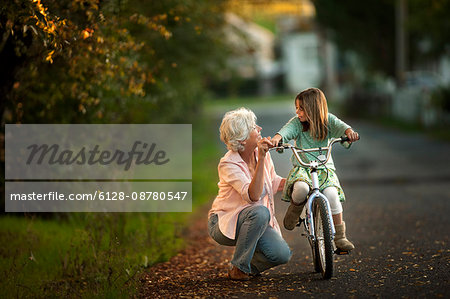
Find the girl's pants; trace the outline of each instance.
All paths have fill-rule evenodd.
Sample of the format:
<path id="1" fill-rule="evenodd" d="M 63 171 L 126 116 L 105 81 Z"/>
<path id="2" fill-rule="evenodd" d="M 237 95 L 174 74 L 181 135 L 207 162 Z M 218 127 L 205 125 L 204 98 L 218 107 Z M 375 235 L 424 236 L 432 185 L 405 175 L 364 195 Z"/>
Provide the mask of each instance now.
<path id="1" fill-rule="evenodd" d="M 328 187 L 323 190 L 323 194 L 327 197 L 330 205 L 332 215 L 341 214 L 343 211 L 342 205 L 339 199 L 338 192 L 335 187 Z M 310 189 L 308 184 L 302 181 L 296 181 L 293 187 L 292 196 L 292 201 L 297 205 L 305 201 Z"/>
<path id="2" fill-rule="evenodd" d="M 231 264 L 235 266 L 245 273 L 257 274 L 265 270 L 278 265 L 287 263 L 292 255 L 288 245 L 282 237 L 269 225 L 270 215 L 269 211 L 266 207 L 259 205 L 253 205 L 244 209 L 239 213 L 236 231 L 236 239 L 234 240 L 223 235 L 219 229 L 217 214 L 213 214 L 208 221 L 208 231 L 210 236 L 219 244 L 229 246 L 236 246 L 233 258 Z"/>

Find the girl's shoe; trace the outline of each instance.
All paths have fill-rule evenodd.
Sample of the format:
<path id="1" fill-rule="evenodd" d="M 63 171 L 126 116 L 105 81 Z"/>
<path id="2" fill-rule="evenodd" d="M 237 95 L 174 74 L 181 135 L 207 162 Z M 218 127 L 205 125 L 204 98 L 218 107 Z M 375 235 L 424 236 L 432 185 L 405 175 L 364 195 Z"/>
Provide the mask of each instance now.
<path id="1" fill-rule="evenodd" d="M 283 221 L 284 227 L 288 230 L 293 230 L 299 221 L 299 218 L 302 211 L 306 202 L 306 201 L 298 205 L 295 205 L 292 201 L 291 203 L 287 210 Z"/>
<path id="2" fill-rule="evenodd" d="M 345 222 L 340 223 L 342 224 L 335 225 L 336 234 L 335 235 L 334 241 L 337 248 L 342 251 L 350 251 L 354 249 L 355 248 L 353 244 L 346 238 L 346 231 Z"/>
<path id="3" fill-rule="evenodd" d="M 234 266 L 232 266 L 228 273 L 228 277 L 232 280 L 236 280 L 243 281 L 250 280 L 250 275 L 242 271 L 238 268 Z"/>

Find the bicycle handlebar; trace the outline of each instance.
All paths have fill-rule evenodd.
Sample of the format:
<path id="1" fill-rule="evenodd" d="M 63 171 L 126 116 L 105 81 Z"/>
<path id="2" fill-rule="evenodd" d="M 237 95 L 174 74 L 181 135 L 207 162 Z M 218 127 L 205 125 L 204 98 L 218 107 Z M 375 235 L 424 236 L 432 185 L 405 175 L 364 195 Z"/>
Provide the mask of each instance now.
<path id="1" fill-rule="evenodd" d="M 269 150 L 283 150 L 289 148 L 291 149 L 293 153 L 297 160 L 302 166 L 310 168 L 316 168 L 327 163 L 331 155 L 331 151 L 332 147 L 335 143 L 340 142 L 342 143 L 350 140 L 347 136 L 345 136 L 338 138 L 332 138 L 328 143 L 327 147 L 321 147 L 317 148 L 305 149 L 298 148 L 290 144 L 282 144 L 281 140 L 277 147 L 270 148 Z M 319 161 L 315 160 L 307 163 L 302 160 L 298 154 L 299 153 L 321 152 L 326 151 L 326 159 L 320 159 L 316 157 Z"/>

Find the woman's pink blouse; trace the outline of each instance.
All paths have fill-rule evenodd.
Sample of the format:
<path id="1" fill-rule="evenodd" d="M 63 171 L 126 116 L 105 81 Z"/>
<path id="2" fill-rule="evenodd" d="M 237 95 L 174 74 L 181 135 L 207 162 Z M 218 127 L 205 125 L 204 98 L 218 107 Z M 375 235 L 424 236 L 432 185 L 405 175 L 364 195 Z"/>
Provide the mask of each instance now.
<path id="1" fill-rule="evenodd" d="M 262 205 L 268 208 L 270 215 L 270 220 L 269 225 L 272 227 L 281 235 L 280 228 L 275 217 L 274 202 L 274 197 L 282 178 L 276 174 L 270 153 L 266 153 L 264 172 L 264 187 L 266 191 L 264 196 L 254 203 L 249 199 L 248 189 L 252 179 L 248 166 L 243 160 L 238 152 L 228 151 L 221 159 L 218 167 L 219 181 L 218 185 L 219 189 L 218 195 L 215 199 L 209 212 L 209 216 L 216 214 L 218 215 L 219 229 L 225 236 L 231 239 L 235 239 L 236 228 L 239 213 L 245 208 L 252 205 Z M 255 156 L 258 157 L 257 153 L 259 149 L 255 149 Z"/>

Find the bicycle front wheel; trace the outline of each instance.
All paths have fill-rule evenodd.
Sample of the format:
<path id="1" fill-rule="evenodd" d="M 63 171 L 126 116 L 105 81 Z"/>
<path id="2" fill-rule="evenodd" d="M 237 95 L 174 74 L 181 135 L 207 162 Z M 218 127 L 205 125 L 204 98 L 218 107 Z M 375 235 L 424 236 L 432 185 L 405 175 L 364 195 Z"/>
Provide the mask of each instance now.
<path id="1" fill-rule="evenodd" d="M 324 279 L 330 279 L 333 275 L 333 244 L 331 226 L 330 220 L 332 215 L 329 215 L 326 202 L 324 199 L 320 197 L 314 200 L 313 216 L 314 218 L 314 231 L 316 238 L 314 242 L 314 264 L 316 272 L 321 272 Z"/>

